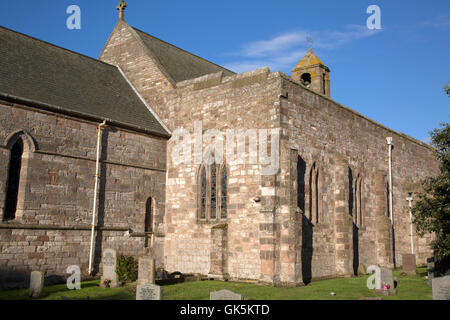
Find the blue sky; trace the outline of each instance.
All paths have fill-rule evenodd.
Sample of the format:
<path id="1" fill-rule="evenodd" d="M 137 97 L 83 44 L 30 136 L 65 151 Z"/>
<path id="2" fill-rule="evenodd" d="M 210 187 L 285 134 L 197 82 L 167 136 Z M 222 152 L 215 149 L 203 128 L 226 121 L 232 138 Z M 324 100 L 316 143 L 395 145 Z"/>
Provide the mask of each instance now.
<path id="1" fill-rule="evenodd" d="M 290 75 L 292 69 L 307 50 L 306 35 L 313 37 L 313 50 L 331 70 L 331 98 L 394 130 L 405 133 L 419 140 L 426 140 L 430 131 L 444 121 L 449 122 L 450 108 L 450 98 L 445 96 L 442 88 L 450 79 L 450 0 L 419 1 L 393 0 L 380 1 L 348 0 L 344 1 L 326 0 L 309 1 L 267 0 L 230 0 L 226 1 L 184 0 L 164 1 L 158 0 L 125 0 L 128 4 L 125 17 L 128 24 L 236 72 L 241 72 L 267 66 L 273 71 L 281 71 Z M 115 8 L 120 0 L 57 0 L 16 0 L 2 3 L 0 14 L 0 25 L 92 57 L 98 57 L 117 21 L 118 14 Z M 81 30 L 70 30 L 66 28 L 67 7 L 74 4 L 81 8 Z M 365 12 L 369 5 L 378 5 L 381 10 L 381 30 L 367 30 L 366 21 L 370 15 Z"/>

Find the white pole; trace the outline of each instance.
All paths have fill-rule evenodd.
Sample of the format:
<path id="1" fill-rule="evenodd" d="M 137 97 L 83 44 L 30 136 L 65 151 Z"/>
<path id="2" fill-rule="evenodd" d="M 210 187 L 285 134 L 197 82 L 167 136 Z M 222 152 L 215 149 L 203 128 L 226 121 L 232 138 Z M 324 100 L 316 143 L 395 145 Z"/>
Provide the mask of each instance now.
<path id="1" fill-rule="evenodd" d="M 394 224 L 393 221 L 393 205 L 392 182 L 392 149 L 393 145 L 391 136 L 387 138 L 387 142 L 389 149 L 389 212 L 390 210 L 389 214 L 391 221 L 392 224 Z"/>
<path id="2" fill-rule="evenodd" d="M 412 215 L 412 203 L 413 199 L 412 197 L 412 193 L 409 193 L 409 195 L 406 199 L 409 203 L 409 210 L 410 228 L 410 235 L 411 249 L 411 253 L 414 254 L 414 250 L 413 233 Z"/>
<path id="3" fill-rule="evenodd" d="M 106 125 L 106 120 L 101 124 L 99 124 L 98 128 L 97 145 L 96 168 L 95 179 L 94 196 L 92 216 L 91 231 L 90 249 L 89 258 L 89 265 L 88 274 L 91 275 L 93 268 L 92 264 L 93 262 L 94 234 L 95 234 L 95 226 L 97 207 L 98 186 L 99 176 L 100 149 L 101 139 L 101 130 L 104 125 Z"/>

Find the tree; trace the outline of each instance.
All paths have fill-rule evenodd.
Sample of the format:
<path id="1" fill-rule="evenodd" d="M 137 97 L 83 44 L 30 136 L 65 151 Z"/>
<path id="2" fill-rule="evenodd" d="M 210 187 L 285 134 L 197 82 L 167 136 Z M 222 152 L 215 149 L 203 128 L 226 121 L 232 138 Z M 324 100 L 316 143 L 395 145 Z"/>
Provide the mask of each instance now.
<path id="1" fill-rule="evenodd" d="M 437 155 L 440 161 L 440 176 L 427 178 L 422 182 L 423 192 L 419 193 L 417 201 L 412 211 L 414 216 L 413 223 L 415 224 L 418 235 L 422 237 L 426 233 L 436 233 L 436 239 L 432 245 L 438 260 L 444 261 L 450 258 L 450 157 L 449 153 L 450 143 L 450 125 L 447 123 L 441 123 L 442 128 L 437 128 L 430 132 L 432 144 L 437 150 Z"/>

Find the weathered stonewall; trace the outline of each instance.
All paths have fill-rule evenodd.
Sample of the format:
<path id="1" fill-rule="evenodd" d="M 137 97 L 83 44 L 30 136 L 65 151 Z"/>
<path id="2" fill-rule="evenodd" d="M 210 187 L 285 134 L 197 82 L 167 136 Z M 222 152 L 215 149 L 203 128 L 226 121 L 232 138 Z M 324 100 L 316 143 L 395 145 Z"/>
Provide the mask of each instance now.
<path id="1" fill-rule="evenodd" d="M 210 300 L 243 300 L 243 299 L 242 295 L 235 293 L 232 291 L 224 289 L 224 290 L 210 292 Z"/>
<path id="2" fill-rule="evenodd" d="M 447 276 L 443 277 L 433 278 L 432 283 L 432 290 L 433 300 L 450 300 L 450 276 Z"/>
<path id="3" fill-rule="evenodd" d="M 416 274 L 416 258 L 415 254 L 403 254 L 402 257 L 402 268 L 403 272 L 410 274 Z"/>
<path id="4" fill-rule="evenodd" d="M 30 280 L 29 295 L 32 298 L 39 298 L 43 296 L 44 278 L 44 273 L 40 271 L 35 271 L 31 272 Z"/>
<path id="5" fill-rule="evenodd" d="M 162 298 L 162 287 L 157 285 L 148 283 L 149 284 L 141 284 L 137 285 L 136 292 L 136 300 L 161 300 Z"/>
<path id="6" fill-rule="evenodd" d="M 105 282 L 106 280 L 110 280 L 110 287 L 113 288 L 118 286 L 118 280 L 116 272 L 117 260 L 117 254 L 115 250 L 113 249 L 105 249 L 103 253 L 102 259 L 103 267 L 103 274 L 101 278 L 101 284 L 100 284 L 102 288 L 105 288 Z"/>
<path id="7" fill-rule="evenodd" d="M 138 271 L 138 284 L 154 284 L 155 282 L 155 259 L 154 259 L 150 257 L 141 257 L 139 258 Z"/>

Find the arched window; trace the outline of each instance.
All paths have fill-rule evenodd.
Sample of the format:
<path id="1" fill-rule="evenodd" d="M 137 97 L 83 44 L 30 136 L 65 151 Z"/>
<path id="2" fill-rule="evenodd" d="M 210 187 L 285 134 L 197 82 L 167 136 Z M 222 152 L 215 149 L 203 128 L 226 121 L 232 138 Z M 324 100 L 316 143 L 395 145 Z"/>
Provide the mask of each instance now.
<path id="1" fill-rule="evenodd" d="M 205 166 L 202 166 L 200 170 L 199 178 L 200 182 L 200 187 L 199 194 L 200 192 L 199 207 L 200 211 L 199 216 L 200 219 L 206 219 L 206 206 L 207 194 L 206 196 L 207 191 L 206 170 Z"/>
<path id="2" fill-rule="evenodd" d="M 354 189 L 353 174 L 351 168 L 348 168 L 348 176 L 349 194 L 348 203 L 349 213 L 352 217 L 354 214 L 354 205 L 355 207 L 354 198 Z"/>
<path id="3" fill-rule="evenodd" d="M 356 206 L 355 211 L 357 215 L 357 219 L 355 219 L 355 222 L 360 228 L 363 224 L 363 212 L 362 207 L 363 209 L 363 204 L 362 193 L 363 195 L 362 186 L 362 178 L 359 174 L 356 183 L 355 194 L 356 194 L 355 198 Z"/>
<path id="4" fill-rule="evenodd" d="M 201 165 L 199 172 L 198 181 L 199 189 L 199 203 L 199 219 L 207 221 L 227 218 L 227 211 L 228 207 L 227 203 L 228 199 L 228 190 L 227 186 L 228 182 L 228 174 L 226 165 L 221 166 L 214 164 L 210 166 Z"/>
<path id="5" fill-rule="evenodd" d="M 20 179 L 20 175 L 22 164 L 22 158 L 24 145 L 20 137 L 14 144 L 11 149 L 10 160 L 8 174 L 8 179 L 7 183 L 6 196 L 5 207 L 3 221 L 14 220 L 15 218 L 17 208 L 18 196 Z"/>
<path id="6" fill-rule="evenodd" d="M 304 160 L 299 156 L 297 158 L 297 207 L 301 209 L 304 214 L 305 212 L 305 182 L 306 164 Z"/>
<path id="7" fill-rule="evenodd" d="M 152 198 L 148 198 L 146 202 L 145 219 L 145 226 L 144 231 L 145 233 L 152 232 L 153 232 L 153 202 Z M 149 238 L 147 235 L 145 238 L 145 248 L 148 248 L 149 246 Z"/>
<path id="8" fill-rule="evenodd" d="M 145 221 L 145 232 L 153 232 L 153 203 L 152 198 L 148 198 L 147 202 L 146 202 Z"/>
<path id="9" fill-rule="evenodd" d="M 320 207 L 319 209 L 320 201 L 319 203 L 320 195 L 320 189 L 319 170 L 314 162 L 310 172 L 309 183 L 309 188 L 310 192 L 309 197 L 309 214 L 308 219 L 317 223 L 319 222 L 319 213 Z"/>
<path id="10" fill-rule="evenodd" d="M 222 166 L 220 175 L 221 195 L 220 207 L 221 215 L 221 219 L 226 219 L 227 217 L 227 185 L 228 181 L 227 176 L 227 168 L 226 166 Z"/>

